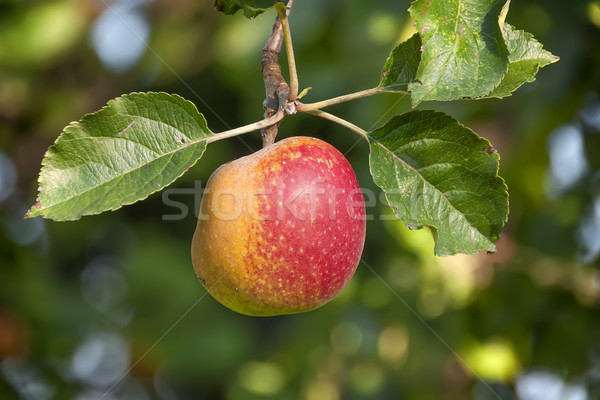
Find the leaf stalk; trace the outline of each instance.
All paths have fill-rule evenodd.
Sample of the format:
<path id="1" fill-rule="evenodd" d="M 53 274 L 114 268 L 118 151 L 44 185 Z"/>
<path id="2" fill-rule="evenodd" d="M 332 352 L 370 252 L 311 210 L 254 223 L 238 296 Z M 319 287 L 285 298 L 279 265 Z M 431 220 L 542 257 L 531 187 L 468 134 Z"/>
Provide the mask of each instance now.
<path id="1" fill-rule="evenodd" d="M 384 92 L 384 87 L 377 87 L 375 88 L 367 89 L 361 91 L 339 96 L 325 100 L 313 103 L 306 103 L 306 104 L 296 101 L 296 108 L 298 112 L 307 112 L 317 110 L 333 105 L 338 104 L 356 99 L 367 97 L 373 95 Z"/>
<path id="2" fill-rule="evenodd" d="M 247 133 L 261 129 L 265 129 L 275 125 L 281 121 L 285 115 L 285 110 L 281 109 L 272 116 L 256 122 L 240 127 L 222 132 L 208 137 L 206 141 L 207 144 L 213 142 Z"/>
<path id="3" fill-rule="evenodd" d="M 312 110 L 310 111 L 306 111 L 307 113 L 329 120 L 347 128 L 353 131 L 363 137 L 364 139 L 368 139 L 368 133 L 361 128 L 341 118 L 327 112 L 319 110 Z"/>

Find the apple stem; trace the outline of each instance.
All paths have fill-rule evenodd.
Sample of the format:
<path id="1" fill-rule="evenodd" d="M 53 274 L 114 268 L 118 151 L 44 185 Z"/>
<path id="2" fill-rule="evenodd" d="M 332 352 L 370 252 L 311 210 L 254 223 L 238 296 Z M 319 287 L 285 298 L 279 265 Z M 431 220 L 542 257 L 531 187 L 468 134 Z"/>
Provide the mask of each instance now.
<path id="1" fill-rule="evenodd" d="M 297 98 L 299 87 L 296 65 L 289 22 L 288 16 L 292 6 L 293 0 L 290 0 L 286 7 L 281 3 L 277 3 L 275 7 L 282 25 L 283 35 L 286 48 L 290 81 L 289 88 L 290 86 L 290 91 L 288 101 L 293 102 Z"/>
<path id="2" fill-rule="evenodd" d="M 244 126 L 229 130 L 214 134 L 213 136 L 209 136 L 206 140 L 206 144 L 247 133 L 261 129 L 267 129 L 278 124 L 282 120 L 285 115 L 285 111 L 281 109 L 270 117 Z"/>
<path id="3" fill-rule="evenodd" d="M 327 112 L 319 110 L 312 110 L 308 111 L 304 111 L 309 114 L 310 114 L 332 121 L 353 131 L 361 136 L 366 139 L 368 139 L 368 133 L 361 128 L 341 118 Z"/>

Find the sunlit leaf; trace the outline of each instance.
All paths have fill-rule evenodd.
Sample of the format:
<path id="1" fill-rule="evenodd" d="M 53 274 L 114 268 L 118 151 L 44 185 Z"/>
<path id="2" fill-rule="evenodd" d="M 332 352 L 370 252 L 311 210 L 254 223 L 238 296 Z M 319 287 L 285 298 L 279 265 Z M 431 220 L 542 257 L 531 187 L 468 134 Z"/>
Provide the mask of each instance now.
<path id="1" fill-rule="evenodd" d="M 409 84 L 413 106 L 427 100 L 452 100 L 466 98 L 478 98 L 488 95 L 500 82 L 508 69 L 508 51 L 502 35 L 499 21 L 505 2 L 493 0 L 483 0 L 475 2 L 465 2 L 458 0 L 415 0 L 409 10 L 415 21 L 423 43 L 423 50 L 415 82 Z"/>
<path id="2" fill-rule="evenodd" d="M 40 190 L 37 203 L 28 213 L 27 217 L 40 216 L 56 220 L 74 220 L 86 215 L 96 214 L 138 201 L 163 188 L 180 176 L 201 157 L 206 147 L 206 139 L 212 135 L 203 117 L 192 103 L 178 96 L 164 93 L 133 93 L 112 100 L 103 109 L 67 126 L 54 145 L 49 148 L 43 160 L 39 180 Z"/>
<path id="3" fill-rule="evenodd" d="M 436 240 L 435 253 L 439 255 L 449 255 L 459 253 L 473 254 L 481 250 L 493 251 L 508 214 L 508 197 L 506 184 L 498 175 L 499 156 L 486 139 L 481 138 L 448 115 L 432 111 L 414 111 L 393 118 L 383 126 L 368 134 L 371 150 L 370 167 L 375 183 L 385 191 L 387 201 L 397 217 L 412 229 L 431 228 Z"/>

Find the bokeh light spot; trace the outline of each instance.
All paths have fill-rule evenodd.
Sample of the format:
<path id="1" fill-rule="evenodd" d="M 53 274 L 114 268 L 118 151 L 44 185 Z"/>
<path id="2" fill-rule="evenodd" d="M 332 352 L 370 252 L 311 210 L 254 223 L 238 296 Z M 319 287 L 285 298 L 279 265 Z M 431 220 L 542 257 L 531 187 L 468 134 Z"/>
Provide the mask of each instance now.
<path id="1" fill-rule="evenodd" d="M 516 390 L 519 400 L 585 400 L 589 399 L 587 391 L 583 385 L 575 383 L 566 384 L 560 376 L 552 371 L 540 370 L 530 370 L 520 375 L 516 381 Z"/>
<path id="2" fill-rule="evenodd" d="M 374 42 L 383 44 L 392 42 L 395 38 L 397 33 L 397 20 L 392 15 L 376 13 L 370 16 L 368 22 L 368 34 Z"/>
<path id="3" fill-rule="evenodd" d="M 122 377 L 127 371 L 129 364 L 129 347 L 125 342 L 122 337 L 113 333 L 98 333 L 88 339 L 78 347 L 73 356 L 71 362 L 71 372 L 80 380 L 95 386 L 104 387 L 110 386 Z"/>
<path id="4" fill-rule="evenodd" d="M 268 362 L 246 362 L 241 368 L 239 375 L 239 379 L 241 386 L 249 392 L 259 395 L 266 396 L 271 396 L 280 392 L 285 383 L 285 377 L 281 368 L 276 364 Z"/>
<path id="5" fill-rule="evenodd" d="M 409 346 L 409 335 L 405 328 L 399 325 L 391 325 L 382 330 L 378 338 L 377 347 L 378 354 L 381 360 L 391 364 L 398 364 L 405 360 Z"/>
<path id="6" fill-rule="evenodd" d="M 309 384 L 307 389 L 306 396 L 306 400 L 340 400 L 340 391 L 338 387 L 332 382 L 329 380 L 321 379 Z"/>
<path id="7" fill-rule="evenodd" d="M 16 173 L 16 169 L 11 159 L 7 156 L 0 150 L 0 202 L 5 200 L 13 193 L 17 177 Z"/>
<path id="8" fill-rule="evenodd" d="M 582 220 L 577 232 L 577 239 L 578 237 L 580 247 L 579 252 L 579 259 L 583 262 L 590 262 L 597 258 L 600 253 L 600 196 L 593 201 L 590 209 Z"/>
<path id="9" fill-rule="evenodd" d="M 342 322 L 334 327 L 331 332 L 331 344 L 334 351 L 340 354 L 350 355 L 356 353 L 362 344 L 363 336 L 359 327 L 352 323 L 348 322 Z"/>
<path id="10" fill-rule="evenodd" d="M 499 381 L 505 381 L 515 376 L 521 368 L 520 364 L 511 345 L 503 340 L 495 340 L 484 344 L 478 344 L 472 347 L 465 357 L 467 365 L 479 376 L 484 379 L 489 379 Z"/>
<path id="11" fill-rule="evenodd" d="M 106 69 L 114 73 L 124 73 L 133 67 L 145 52 L 147 43 L 150 33 L 150 27 L 146 18 L 138 7 L 146 1 L 141 0 L 133 2 L 118 3 L 106 9 L 102 15 L 98 18 L 91 31 L 92 43 L 101 62 Z"/>
<path id="12" fill-rule="evenodd" d="M 37 241 L 45 232 L 45 224 L 42 218 L 35 218 L 25 219 L 24 217 L 28 209 L 23 206 L 19 206 L 14 213 L 12 213 L 4 219 L 3 223 L 5 235 L 16 244 L 24 246 L 30 245 Z"/>
<path id="13" fill-rule="evenodd" d="M 583 175 L 587 170 L 588 166 L 585 155 L 585 151 L 582 133 L 579 128 L 571 124 L 567 124 L 559 127 L 551 133 L 548 139 L 548 150 L 550 161 L 549 171 L 550 173 L 550 180 L 547 185 L 548 193 L 551 198 L 555 198 L 574 185 Z"/>
<path id="14" fill-rule="evenodd" d="M 100 258 L 93 261 L 83 270 L 81 277 L 81 285 L 83 297 L 95 308 L 101 311 L 107 312 L 112 310 L 122 302 L 126 293 L 126 283 L 121 273 L 111 264 L 110 260 Z"/>
<path id="15" fill-rule="evenodd" d="M 596 1 L 592 1 L 587 4 L 586 10 L 588 18 L 599 30 L 600 28 L 600 2 Z"/>
<path id="16" fill-rule="evenodd" d="M 385 381 L 385 375 L 381 367 L 374 363 L 371 362 L 367 363 L 360 363 L 355 365 L 352 369 L 350 375 L 350 382 L 355 391 L 366 396 L 373 395 L 380 391 Z"/>

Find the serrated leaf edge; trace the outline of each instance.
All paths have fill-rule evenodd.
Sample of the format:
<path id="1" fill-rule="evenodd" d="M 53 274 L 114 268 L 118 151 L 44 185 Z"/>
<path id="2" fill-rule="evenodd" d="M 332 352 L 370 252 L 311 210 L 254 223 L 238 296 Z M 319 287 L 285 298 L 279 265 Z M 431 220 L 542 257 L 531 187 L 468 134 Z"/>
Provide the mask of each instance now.
<path id="1" fill-rule="evenodd" d="M 403 160 L 395 155 L 393 152 L 382 144 L 375 138 L 370 135 L 372 131 L 367 134 L 370 144 L 375 143 L 389 154 L 395 159 L 399 160 L 404 165 L 410 169 L 437 192 L 445 199 L 447 198 L 439 189 L 421 177 L 421 174 Z M 496 244 L 491 239 L 484 235 L 465 218 L 463 213 L 456 209 L 450 201 L 446 200 L 450 207 L 464 219 L 469 227 L 492 246 L 484 249 L 479 248 L 475 252 L 466 254 L 474 254 L 480 251 L 485 250 L 492 252 L 496 252 Z M 497 178 L 506 196 L 507 212 L 503 220 L 503 226 L 507 222 L 510 209 L 509 207 L 508 188 L 504 179 L 498 175 L 499 169 L 500 156 L 496 151 L 497 157 L 496 169 L 493 178 Z M 469 128 L 453 118 L 443 113 L 434 111 L 431 115 L 436 118 L 450 118 L 462 128 L 466 129 L 473 135 L 479 139 L 483 139 L 487 141 L 487 139 L 481 137 Z M 426 227 L 431 229 L 436 242 L 436 246 L 434 250 L 436 254 L 446 256 L 461 253 L 459 252 L 440 254 L 437 251 L 437 237 L 438 228 L 434 226 L 425 225 L 421 228 Z M 397 215 L 397 210 L 390 205 L 391 202 L 385 189 L 377 184 L 374 179 L 375 184 L 385 193 L 386 201 L 396 217 L 400 220 L 402 219 Z M 408 112 L 412 114 L 421 113 L 431 113 L 432 111 L 426 110 L 417 110 Z M 390 118 L 382 127 L 395 118 L 402 117 L 402 115 Z M 373 176 L 371 165 L 369 168 Z M 500 234 L 496 240 L 499 240 Z"/>
<path id="2" fill-rule="evenodd" d="M 77 127 L 87 118 L 106 112 L 119 100 L 131 97 L 137 97 L 153 95 L 164 95 L 176 98 L 193 106 L 193 107 L 204 120 L 203 115 L 198 111 L 195 104 L 176 94 L 171 94 L 164 92 L 131 92 L 110 100 L 102 108 L 95 112 L 85 114 L 80 120 L 71 122 L 64 128 L 51 146 L 45 152 L 41 165 L 40 173 L 38 179 L 38 194 L 36 200 L 36 204 L 25 214 L 25 218 L 30 218 L 38 216 L 51 219 L 56 220 L 47 216 L 47 212 L 50 208 L 70 200 L 76 196 L 73 196 L 60 202 L 56 203 L 49 207 L 44 207 L 41 200 L 44 195 L 44 177 L 42 172 L 47 165 L 47 157 L 50 149 L 62 140 L 62 134 L 66 132 L 69 128 Z M 184 170 L 181 174 L 165 185 L 153 191 L 149 192 L 146 196 L 130 202 L 125 202 L 116 207 L 112 207 L 103 211 L 92 213 L 78 215 L 77 217 L 61 219 L 56 221 L 68 221 L 79 220 L 82 216 L 97 215 L 105 211 L 114 211 L 126 206 L 145 199 L 168 186 L 181 177 L 187 170 Z M 173 151 L 162 155 L 157 160 L 164 156 L 172 154 L 190 146 L 200 144 L 208 140 L 208 138 L 214 134 L 208 127 L 205 120 L 204 126 L 209 133 L 206 137 L 196 141 L 191 141 L 184 146 L 180 147 Z M 80 195 L 89 191 L 97 188 L 109 182 L 108 181 L 76 195 Z M 194 166 L 204 153 L 205 148 L 201 154 L 189 167 Z M 133 171 L 133 169 L 119 176 L 125 175 Z M 134 117 L 140 118 L 138 115 Z"/>
<path id="3" fill-rule="evenodd" d="M 406 44 L 416 36 L 422 44 L 422 38 L 419 33 L 414 33 L 411 37 L 395 46 L 390 52 L 384 63 L 381 74 L 381 77 L 377 88 L 380 88 L 383 92 L 400 93 L 409 94 L 410 92 L 407 86 L 407 90 L 394 90 L 393 88 L 397 86 L 408 85 L 414 81 L 407 82 L 395 83 L 391 85 L 387 85 L 383 86 L 382 84 L 385 78 L 390 71 L 385 69 L 388 64 L 392 60 L 394 51 L 401 46 Z M 418 54 L 420 58 L 420 52 L 410 56 L 403 68 L 403 72 L 409 60 L 417 54 Z M 420 59 L 419 62 L 420 65 Z"/>
<path id="4" fill-rule="evenodd" d="M 516 64 L 523 61 L 541 60 L 543 59 L 522 59 L 515 62 L 510 61 L 511 54 L 510 49 L 508 55 L 508 69 L 501 81 L 485 96 L 477 98 L 478 99 L 495 98 L 500 99 L 511 96 L 514 92 L 526 83 L 530 83 L 536 80 L 537 74 L 541 68 L 554 63 L 560 60 L 560 58 L 544 48 L 543 44 L 536 39 L 534 35 L 529 32 L 518 29 L 514 26 L 505 22 L 501 27 L 504 42 L 507 43 L 506 30 L 507 26 L 513 29 L 514 31 L 519 32 L 526 36 L 528 41 L 532 40 L 539 45 L 540 49 L 552 56 L 552 60 L 542 64 L 538 62 L 536 66 L 535 73 L 519 86 L 510 91 L 508 95 L 504 96 L 492 95 L 500 85 L 501 85 L 509 71 L 512 64 Z M 508 43 L 507 48 L 508 50 Z"/>
<path id="5" fill-rule="evenodd" d="M 504 0 L 505 2 L 498 16 L 498 25 L 502 35 L 502 42 L 506 49 L 506 67 L 503 73 L 504 74 L 508 73 L 508 68 L 510 64 L 509 59 L 509 55 L 510 55 L 504 34 L 503 25 L 500 23 L 505 19 L 510 4 L 510 0 Z M 486 95 L 474 97 L 465 97 L 454 99 L 455 100 L 471 100 L 484 99 L 498 87 L 504 78 L 502 78 Z M 409 91 L 411 95 L 411 104 L 412 108 L 417 107 L 422 101 L 444 101 L 446 100 L 428 99 L 424 97 L 416 101 L 413 100 L 412 91 L 409 86 L 408 92 Z M 428 89 L 429 94 L 433 89 L 426 86 L 422 81 L 422 80 L 415 77 L 413 84 L 418 84 Z M 413 9 L 414 3 L 418 0 L 414 0 L 408 10 L 410 14 L 415 21 L 418 25 L 417 19 L 413 14 Z M 425 45 L 423 38 L 423 32 L 418 32 L 422 43 L 421 50 Z M 422 60 L 419 65 L 421 64 Z"/>

